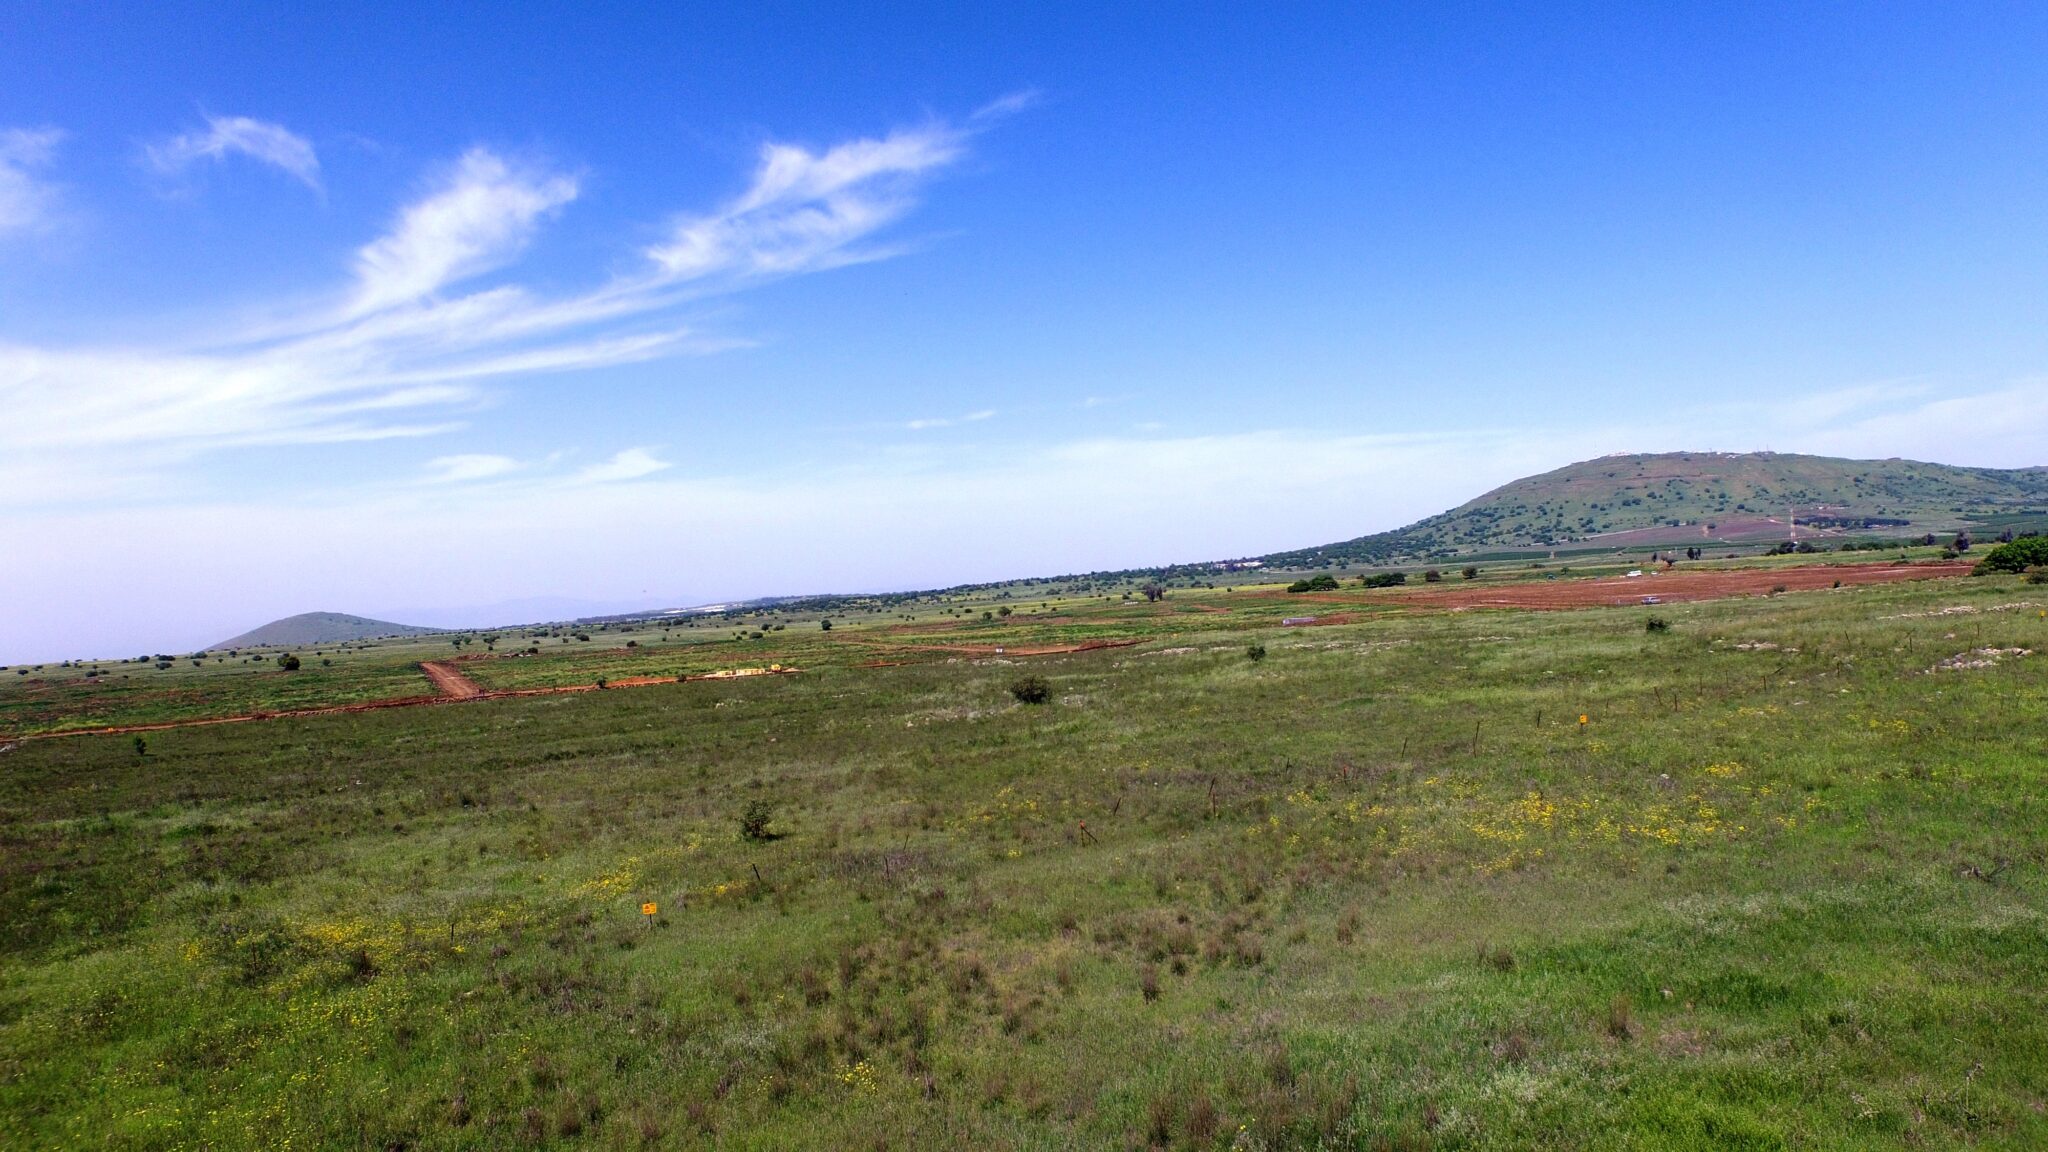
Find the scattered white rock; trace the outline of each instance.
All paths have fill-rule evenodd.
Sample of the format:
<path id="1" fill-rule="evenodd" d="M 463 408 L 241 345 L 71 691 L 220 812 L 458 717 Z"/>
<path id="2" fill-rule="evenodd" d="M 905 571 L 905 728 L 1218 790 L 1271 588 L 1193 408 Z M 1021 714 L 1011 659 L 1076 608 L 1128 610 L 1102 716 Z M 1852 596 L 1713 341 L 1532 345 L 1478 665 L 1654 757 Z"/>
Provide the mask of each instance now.
<path id="1" fill-rule="evenodd" d="M 1929 668 L 1929 672 L 1981 669 L 1994 667 L 2007 658 L 2021 658 L 2032 655 L 2032 650 L 2023 648 L 1977 648 L 1950 657 Z"/>

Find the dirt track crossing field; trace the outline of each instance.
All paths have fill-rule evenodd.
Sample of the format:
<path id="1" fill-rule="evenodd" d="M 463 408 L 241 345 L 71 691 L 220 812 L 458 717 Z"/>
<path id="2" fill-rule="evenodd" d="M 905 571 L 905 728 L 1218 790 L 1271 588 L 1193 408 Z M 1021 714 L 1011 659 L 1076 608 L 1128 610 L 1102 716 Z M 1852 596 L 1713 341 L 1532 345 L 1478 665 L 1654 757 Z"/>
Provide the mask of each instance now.
<path id="1" fill-rule="evenodd" d="M 441 696 L 450 699 L 471 699 L 484 694 L 484 689 L 450 664 L 438 661 L 423 661 L 420 666 Z"/>
<path id="2" fill-rule="evenodd" d="M 1648 596 L 1660 602 L 1680 602 L 1964 576 L 1972 570 L 1968 561 L 1906 564 L 1815 565 L 1721 570 L 1671 570 L 1635 577 L 1449 583 L 1380 591 L 1291 594 L 1274 591 L 1245 593 L 1252 599 L 1363 608 L 1457 611 L 1486 608 L 1559 610 L 1643 604 Z M 620 676 L 604 683 L 488 690 L 460 671 L 455 661 L 436 659 L 418 664 L 435 693 L 338 705 L 26 734 L 23 739 L 134 733 L 275 718 L 328 715 L 527 696 L 565 694 L 692 681 L 794 673 L 795 667 L 736 668 L 692 676 Z M 921 643 L 848 635 L 842 641 L 867 649 L 873 658 L 858 666 L 876 668 L 899 663 L 918 655 L 942 653 L 975 657 L 1024 657 L 1076 653 L 1138 645 L 1145 637 L 1088 640 L 1075 643 L 990 645 Z M 1361 614 L 1338 611 L 1319 614 L 1309 622 L 1320 625 L 1356 622 Z"/>
<path id="3" fill-rule="evenodd" d="M 387 709 L 508 698 L 590 692 L 608 689 L 798 673 L 799 669 L 782 667 L 733 669 L 699 675 L 623 677 L 605 683 L 487 691 L 446 663 L 430 660 L 419 665 L 438 691 L 436 695 L 404 697 L 329 707 L 252 713 L 161 722 L 33 733 L 18 738 L 26 740 L 91 735 L 136 734 L 180 728 L 247 722 L 257 720 L 357 713 Z"/>

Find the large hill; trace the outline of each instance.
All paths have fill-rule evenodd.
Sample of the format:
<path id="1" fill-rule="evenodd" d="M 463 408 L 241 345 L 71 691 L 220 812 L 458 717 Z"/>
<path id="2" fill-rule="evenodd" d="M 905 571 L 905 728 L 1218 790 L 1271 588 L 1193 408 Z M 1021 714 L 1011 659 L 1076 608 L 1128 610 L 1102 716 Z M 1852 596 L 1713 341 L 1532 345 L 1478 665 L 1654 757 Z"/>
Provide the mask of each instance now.
<path id="1" fill-rule="evenodd" d="M 340 643 L 361 640 L 431 633 L 439 630 L 383 621 L 339 613 L 310 612 L 277 620 L 212 646 L 217 649 L 267 646 L 282 647 Z"/>
<path id="2" fill-rule="evenodd" d="M 1709 546 L 1817 536 L 1893 536 L 1989 527 L 2048 509 L 2048 469 L 1967 468 L 1896 459 L 1872 461 L 1767 453 L 1667 453 L 1601 457 L 1509 483 L 1458 507 L 1394 531 L 1261 558 L 1274 566 L 1310 566 L 1337 561 L 1369 562 L 1523 549 L 1571 550 L 1634 545 Z"/>

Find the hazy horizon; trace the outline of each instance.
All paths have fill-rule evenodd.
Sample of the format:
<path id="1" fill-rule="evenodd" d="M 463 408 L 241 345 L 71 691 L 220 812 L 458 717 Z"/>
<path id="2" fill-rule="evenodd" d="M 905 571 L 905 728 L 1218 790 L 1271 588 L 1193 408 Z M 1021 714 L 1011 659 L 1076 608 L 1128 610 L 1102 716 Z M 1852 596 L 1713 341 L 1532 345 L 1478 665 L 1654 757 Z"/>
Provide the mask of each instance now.
<path id="1" fill-rule="evenodd" d="M 256 21 L 164 8 L 22 5 L 0 53 L 0 531 L 12 542 L 0 664 L 190 649 L 300 611 L 461 615 L 515 602 L 655 606 L 827 591 L 904 589 L 1265 553 L 1396 528 L 1516 478 L 1610 452 L 1766 450 L 2000 467 L 2048 465 L 2048 340 L 2044 304 L 2048 12 L 1899 7 L 1838 13 L 1309 7 L 1291 10 L 962 12 L 904 6 L 851 12 L 637 12 L 609 18 L 280 9 Z"/>

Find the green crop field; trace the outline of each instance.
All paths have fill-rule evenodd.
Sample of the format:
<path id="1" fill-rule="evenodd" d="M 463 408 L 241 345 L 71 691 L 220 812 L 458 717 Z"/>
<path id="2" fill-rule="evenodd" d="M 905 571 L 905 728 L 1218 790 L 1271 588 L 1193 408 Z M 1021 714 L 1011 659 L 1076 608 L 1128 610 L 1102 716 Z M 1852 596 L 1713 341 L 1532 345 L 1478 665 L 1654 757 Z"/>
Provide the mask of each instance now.
<path id="1" fill-rule="evenodd" d="M 0 741 L 0 1145 L 107 1149 L 782 1148 L 2035 1148 L 2048 1146 L 2048 588 L 2001 576 L 1576 612 L 1415 612 L 1361 590 L 1349 623 L 1286 629 L 1295 602 L 1268 590 L 1178 588 L 1157 604 L 1119 591 L 920 602 L 829 619 L 778 611 L 678 625 L 503 631 L 490 658 L 460 664 L 484 687 L 544 686 L 790 662 L 802 674 L 512 698 L 119 735 Z M 0 688 L 0 730 L 13 734 L 425 693 L 417 663 L 485 648 L 435 636 L 326 653 L 285 674 L 270 661 L 101 665 L 101 686 L 52 665 Z M 1110 640 L 1128 645 L 1035 657 L 1007 650 Z M 1018 699 L 1026 676 L 1048 682 L 1043 704 Z"/>

